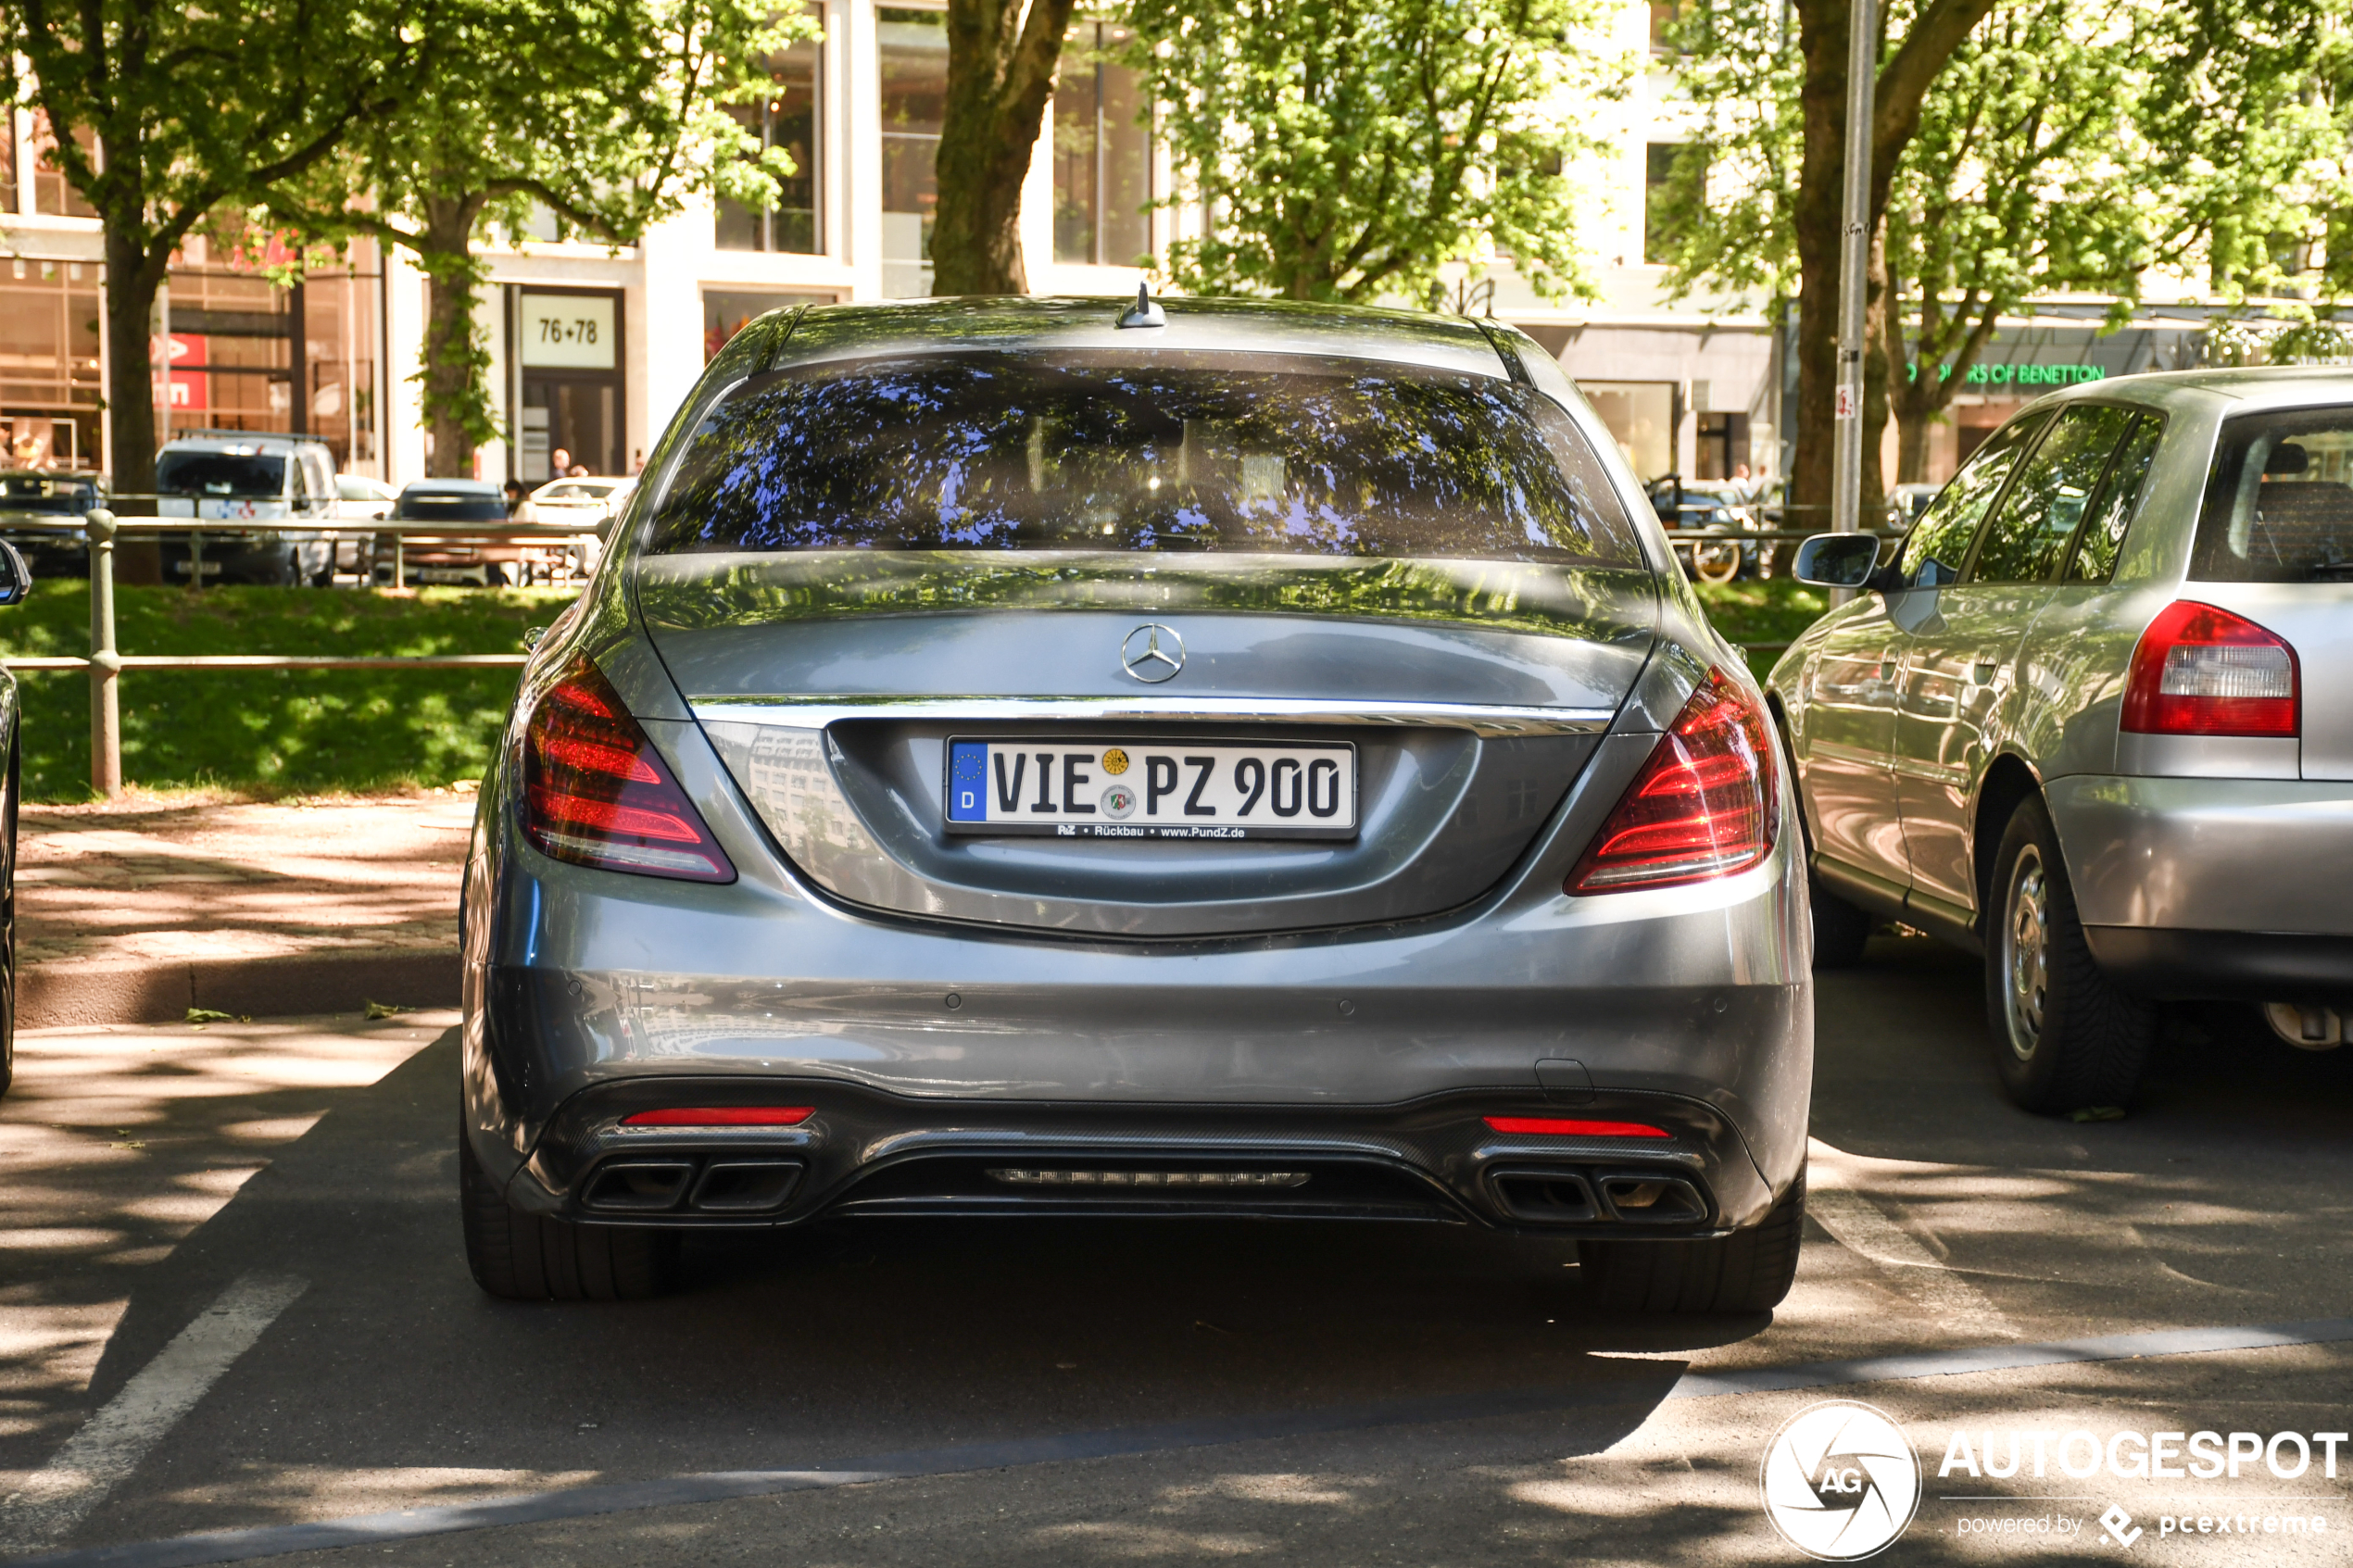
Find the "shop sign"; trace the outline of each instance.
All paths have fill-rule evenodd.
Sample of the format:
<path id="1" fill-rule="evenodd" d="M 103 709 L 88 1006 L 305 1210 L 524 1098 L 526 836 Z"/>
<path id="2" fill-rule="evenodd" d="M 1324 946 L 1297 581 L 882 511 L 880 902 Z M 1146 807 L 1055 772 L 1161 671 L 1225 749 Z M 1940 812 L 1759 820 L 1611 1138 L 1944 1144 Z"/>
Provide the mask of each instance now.
<path id="1" fill-rule="evenodd" d="M 525 368 L 610 370 L 616 366 L 615 299 L 610 295 L 538 294 L 524 293 L 521 297 L 521 359 Z"/>
<path id="2" fill-rule="evenodd" d="M 2086 364 L 1979 364 L 1971 365 L 1962 378 L 1966 386 L 2026 386 L 2049 387 L 2072 385 L 2106 379 L 2107 371 L 2101 366 Z M 1907 381 L 1917 379 L 1918 367 L 1907 367 Z M 1945 367 L 1944 373 L 1947 379 L 1952 375 L 1952 367 Z"/>

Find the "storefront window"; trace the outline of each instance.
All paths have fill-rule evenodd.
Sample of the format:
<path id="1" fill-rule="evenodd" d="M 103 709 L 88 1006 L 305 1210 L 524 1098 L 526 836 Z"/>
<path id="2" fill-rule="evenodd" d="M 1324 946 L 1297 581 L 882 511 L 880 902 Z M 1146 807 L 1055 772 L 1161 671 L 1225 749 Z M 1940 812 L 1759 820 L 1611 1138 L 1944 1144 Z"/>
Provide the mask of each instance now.
<path id="1" fill-rule="evenodd" d="M 883 202 L 881 247 L 885 295 L 894 297 L 922 296 L 931 292 L 929 247 L 937 206 L 936 156 L 940 137 L 947 78 L 947 44 L 943 12 L 886 6 L 878 11 Z"/>
<path id="2" fill-rule="evenodd" d="M 98 319 L 102 308 L 95 264 L 17 257 L 0 260 L 0 433 L 6 440 L 6 462 L 18 467 L 94 467 L 98 461 L 101 390 Z"/>
<path id="3" fill-rule="evenodd" d="M 1646 483 L 1674 470 L 1674 384 L 1669 383 L 1611 383 L 1580 380 L 1579 383 L 1639 477 Z"/>
<path id="4" fill-rule="evenodd" d="M 1127 29 L 1092 22 L 1075 26 L 1066 43 L 1053 102 L 1055 258 L 1060 263 L 1138 266 L 1151 250 L 1148 205 L 1151 199 L 1149 105 L 1135 72 L 1115 59 L 1116 50 L 1131 37 Z"/>
<path id="5" fill-rule="evenodd" d="M 706 291 L 704 295 L 704 349 L 706 363 L 749 322 L 770 311 L 805 304 L 833 304 L 834 295 L 800 292 Z"/>
<path id="6" fill-rule="evenodd" d="M 819 194 L 821 114 L 822 42 L 812 39 L 796 42 L 771 62 L 772 92 L 759 103 L 732 106 L 730 110 L 764 148 L 781 148 L 792 160 L 796 173 L 779 182 L 779 195 L 775 206 L 763 211 L 724 200 L 717 202 L 715 244 L 719 249 L 816 254 L 822 250 Z"/>

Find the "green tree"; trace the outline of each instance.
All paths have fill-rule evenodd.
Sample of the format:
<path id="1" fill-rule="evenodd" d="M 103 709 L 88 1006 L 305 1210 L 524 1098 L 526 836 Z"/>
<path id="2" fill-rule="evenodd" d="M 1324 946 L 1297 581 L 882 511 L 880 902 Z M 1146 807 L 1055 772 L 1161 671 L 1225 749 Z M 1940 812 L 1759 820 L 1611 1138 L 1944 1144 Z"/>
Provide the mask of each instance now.
<path id="1" fill-rule="evenodd" d="M 1892 307 L 1880 314 L 1902 482 L 1924 479 L 1928 429 L 1947 408 L 2003 317 L 2018 314 L 2034 295 L 2073 291 L 2110 295 L 2109 323 L 2128 320 L 2146 277 L 2207 265 L 2208 297 L 2242 303 L 2252 294 L 2295 286 L 2342 184 L 2331 156 L 2343 138 L 2310 74 L 2312 37 L 2255 26 L 2222 26 L 2159 0 L 2035 0 L 1997 9 L 1965 43 L 1925 106 L 1919 133 L 1896 174 L 1887 212 L 1883 254 Z"/>
<path id="2" fill-rule="evenodd" d="M 1622 93 L 1631 63 L 1603 43 L 1608 12 L 1599 0 L 1130 0 L 1124 16 L 1137 31 L 1130 56 L 1162 107 L 1158 129 L 1179 171 L 1211 215 L 1206 233 L 1173 244 L 1166 265 L 1174 281 L 1190 292 L 1269 294 L 1296 300 L 1425 299 L 1446 265 L 1505 254 L 1530 285 L 1548 297 L 1591 294 L 1575 230 L 1572 165 L 1603 145 L 1579 127 L 1594 103 Z"/>
<path id="3" fill-rule="evenodd" d="M 409 252 L 431 282 L 420 383 L 434 476 L 471 474 L 475 449 L 499 434 L 473 309 L 486 269 L 474 245 L 487 229 L 521 232 L 535 204 L 554 214 L 560 231 L 618 245 L 632 243 L 698 189 L 757 206 L 771 203 L 792 166 L 781 148 L 764 152 L 726 107 L 766 88 L 768 57 L 794 38 L 813 35 L 815 24 L 798 12 L 779 17 L 757 0 L 425 0 L 409 10 L 409 29 L 422 41 L 429 84 L 396 114 L 368 121 L 337 159 L 271 189 L 271 215 L 322 240 L 364 233 Z"/>
<path id="4" fill-rule="evenodd" d="M 2204 267 L 2213 295 L 2230 300 L 2281 282 L 2296 261 L 2296 241 L 2322 226 L 2331 144 L 2342 146 L 2313 76 L 2331 26 L 2326 9 L 2280 1 L 2014 0 L 1946 42 L 1955 13 L 1929 6 L 1894 8 L 1888 25 L 1904 42 L 1881 68 L 1875 134 L 1866 451 L 1893 412 L 1899 424 L 1899 475 L 1919 475 L 1928 424 L 1945 408 L 1999 321 L 2037 294 L 2081 290 L 2114 295 L 2113 322 L 2126 319 L 2147 273 Z M 1703 284 L 1798 299 L 1800 375 L 1793 500 L 1828 508 L 1834 377 L 1837 182 L 1819 192 L 1824 44 L 1786 32 L 1774 0 L 1730 0 L 1679 23 L 1680 79 L 1704 121 L 1698 146 L 1675 170 L 1674 287 Z M 1866 504 L 1877 496 L 1878 465 L 1865 464 Z M 1843 156 L 1843 119 L 1828 115 L 1829 133 Z M 1844 38 L 1841 22 L 1836 66 L 1843 98 Z M 1890 105 L 1891 82 L 1918 95 Z"/>
<path id="5" fill-rule="evenodd" d="M 1028 287 L 1018 234 L 1021 197 L 1073 13 L 1073 0 L 1027 0 L 1026 15 L 1024 0 L 948 0 L 948 73 L 936 168 L 937 199 L 929 253 L 934 268 L 934 291 L 940 295 L 1024 294 Z"/>
<path id="6" fill-rule="evenodd" d="M 274 182 L 304 177 L 330 158 L 348 136 L 414 93 L 419 50 L 396 6 L 371 0 L 303 6 L 276 0 L 217 0 L 193 6 L 143 0 L 11 0 L 0 8 L 0 77 L 9 104 L 24 103 L 44 113 L 57 140 L 54 158 L 69 183 L 99 214 L 106 262 L 105 313 L 110 351 L 105 395 L 110 413 L 109 460 L 117 491 L 132 495 L 153 489 L 156 439 L 148 345 L 156 300 L 173 252 L 200 223 Z"/>

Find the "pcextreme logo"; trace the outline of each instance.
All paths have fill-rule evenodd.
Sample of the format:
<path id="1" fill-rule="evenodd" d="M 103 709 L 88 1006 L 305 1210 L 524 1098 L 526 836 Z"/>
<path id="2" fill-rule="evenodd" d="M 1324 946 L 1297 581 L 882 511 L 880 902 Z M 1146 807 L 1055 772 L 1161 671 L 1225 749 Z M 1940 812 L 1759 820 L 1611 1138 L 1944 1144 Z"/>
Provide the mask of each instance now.
<path id="1" fill-rule="evenodd" d="M 1763 1506 L 1775 1529 L 1797 1549 L 1821 1562 L 1854 1562 L 1880 1553 L 1902 1535 L 1917 1511 L 1922 1492 L 1921 1467 L 1916 1451 L 1895 1422 L 1877 1408 L 1856 1401 L 1834 1400 L 1810 1405 L 1785 1423 L 1767 1448 L 1759 1476 Z"/>

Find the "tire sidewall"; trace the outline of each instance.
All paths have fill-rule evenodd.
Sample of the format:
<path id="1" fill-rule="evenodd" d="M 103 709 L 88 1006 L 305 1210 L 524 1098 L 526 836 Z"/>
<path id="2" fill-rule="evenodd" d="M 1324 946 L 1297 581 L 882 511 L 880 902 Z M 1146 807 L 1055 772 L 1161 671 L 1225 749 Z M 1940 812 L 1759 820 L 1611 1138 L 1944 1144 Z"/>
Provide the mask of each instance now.
<path id="1" fill-rule="evenodd" d="M 2055 1091 L 2064 1044 L 2052 1026 L 2061 1019 L 2056 966 L 2049 964 L 2050 923 L 2057 920 L 2066 877 L 2045 810 L 2031 797 L 2014 810 L 2001 840 L 1987 894 L 1984 942 L 1985 1006 L 1997 1072 L 2006 1093 L 2021 1106 L 2037 1107 Z M 2031 849 L 2040 861 L 2045 884 L 2045 1007 L 2038 1040 L 2032 1053 L 2021 1058 L 2014 1043 L 2006 932 L 2011 918 L 2014 885 L 2021 858 Z M 2067 918 L 2071 918 L 2071 898 L 2067 900 Z"/>

